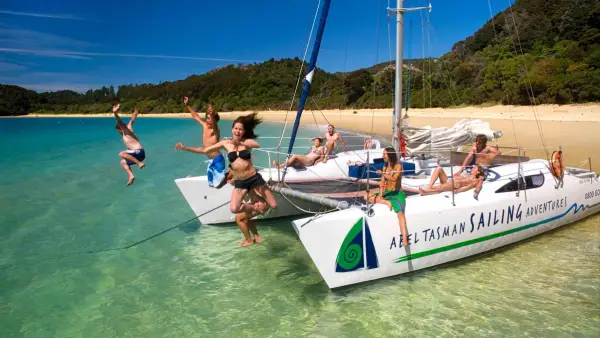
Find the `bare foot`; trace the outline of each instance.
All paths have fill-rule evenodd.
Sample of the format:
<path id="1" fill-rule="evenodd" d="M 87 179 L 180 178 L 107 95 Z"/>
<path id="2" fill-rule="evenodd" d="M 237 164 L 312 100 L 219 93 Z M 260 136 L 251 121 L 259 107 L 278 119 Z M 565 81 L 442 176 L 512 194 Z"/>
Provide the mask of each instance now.
<path id="1" fill-rule="evenodd" d="M 144 169 L 143 168 L 146 164 L 142 162 L 140 162 L 139 167 L 140 169 Z"/>
<path id="2" fill-rule="evenodd" d="M 133 176 L 129 178 L 127 183 L 126 186 L 132 185 L 134 183 L 135 177 Z"/>
<path id="3" fill-rule="evenodd" d="M 241 247 L 244 247 L 249 246 L 253 244 L 253 241 L 243 240 L 240 244 Z"/>
<path id="4" fill-rule="evenodd" d="M 423 196 L 425 192 L 424 191 L 423 189 L 419 187 L 419 193 L 422 197 Z"/>
<path id="5" fill-rule="evenodd" d="M 254 237 L 254 241 L 255 243 L 259 243 L 262 242 L 262 239 L 257 233 Z"/>
<path id="6" fill-rule="evenodd" d="M 277 160 L 276 162 L 275 159 L 272 163 L 273 167 L 278 168 Z"/>

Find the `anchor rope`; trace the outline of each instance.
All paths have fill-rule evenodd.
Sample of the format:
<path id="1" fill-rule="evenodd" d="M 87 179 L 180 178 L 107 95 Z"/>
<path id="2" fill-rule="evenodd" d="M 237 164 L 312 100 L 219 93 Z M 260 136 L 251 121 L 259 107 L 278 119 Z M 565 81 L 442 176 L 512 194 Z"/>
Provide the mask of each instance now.
<path id="1" fill-rule="evenodd" d="M 166 233 L 174 229 L 191 222 L 230 203 L 230 201 L 226 201 L 226 202 L 215 207 L 201 214 L 195 216 L 183 222 L 177 224 L 145 238 L 128 245 L 119 247 L 100 249 L 82 251 L 66 253 L 51 257 L 47 257 L 46 259 L 57 259 L 66 257 L 71 256 L 87 254 L 91 254 L 107 252 L 116 251 L 126 250 L 148 241 Z M 24 258 L 29 258 L 35 256 L 39 256 L 39 254 L 33 254 Z"/>

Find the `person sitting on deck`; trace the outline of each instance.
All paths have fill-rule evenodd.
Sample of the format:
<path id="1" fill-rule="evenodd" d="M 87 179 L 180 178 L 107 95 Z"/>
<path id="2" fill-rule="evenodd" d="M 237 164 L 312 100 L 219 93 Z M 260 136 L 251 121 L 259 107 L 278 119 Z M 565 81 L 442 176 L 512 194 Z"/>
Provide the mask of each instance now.
<path id="1" fill-rule="evenodd" d="M 329 156 L 335 154 L 337 150 L 337 141 L 339 140 L 344 148 L 344 152 L 348 152 L 344 141 L 339 132 L 335 132 L 335 127 L 331 124 L 329 124 L 327 133 L 325 135 L 326 142 L 325 147 L 326 147 L 325 156 L 322 161 L 323 163 L 327 162 Z"/>
<path id="2" fill-rule="evenodd" d="M 419 188 L 420 194 L 422 195 L 437 194 L 442 192 L 455 190 L 455 193 L 463 192 L 475 188 L 474 197 L 476 200 L 480 191 L 481 191 L 485 173 L 484 169 L 480 166 L 474 166 L 469 175 L 463 175 L 459 172 L 455 173 L 452 178 L 448 178 L 442 167 L 437 167 L 432 174 L 428 188 Z M 440 182 L 439 186 L 435 184 L 439 177 Z"/>
<path id="3" fill-rule="evenodd" d="M 482 134 L 477 136 L 475 141 L 472 146 L 472 149 L 464 160 L 461 168 L 457 174 L 461 174 L 465 168 L 469 165 L 474 165 L 481 166 L 484 171 L 485 172 L 492 163 L 493 159 L 500 154 L 497 148 L 492 146 L 487 146 L 487 137 Z"/>
<path id="4" fill-rule="evenodd" d="M 285 162 L 279 164 L 275 161 L 273 161 L 273 166 L 277 168 L 283 168 L 287 161 L 287 166 L 290 167 L 299 164 L 303 166 L 311 166 L 315 164 L 318 159 L 322 158 L 325 154 L 325 147 L 322 146 L 323 138 L 319 137 L 316 137 L 311 140 L 315 143 L 314 144 L 307 155 L 293 155 Z"/>
<path id="5" fill-rule="evenodd" d="M 380 189 L 379 193 L 374 193 L 367 192 L 365 198 L 367 202 L 384 204 L 396 213 L 399 221 L 400 231 L 402 235 L 402 244 L 405 248 L 408 244 L 408 237 L 405 214 L 404 214 L 406 205 L 405 196 L 401 186 L 402 170 L 402 165 L 398 162 L 398 157 L 394 148 L 388 147 L 383 150 L 383 159 L 385 163 L 383 170 L 377 170 L 376 174 L 381 175 Z"/>

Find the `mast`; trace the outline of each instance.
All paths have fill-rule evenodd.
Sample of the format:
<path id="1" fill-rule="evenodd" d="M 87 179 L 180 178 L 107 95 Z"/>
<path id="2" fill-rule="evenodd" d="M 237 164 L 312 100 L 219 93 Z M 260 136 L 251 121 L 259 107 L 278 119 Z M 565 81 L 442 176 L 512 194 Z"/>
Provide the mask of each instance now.
<path id="1" fill-rule="evenodd" d="M 403 4 L 404 0 L 397 0 L 397 8 L 394 9 L 388 8 L 388 11 L 393 12 L 396 16 L 396 58 L 395 81 L 395 91 L 394 95 L 395 99 L 394 112 L 393 135 L 393 147 L 399 150 L 400 141 L 399 136 L 401 125 L 402 94 L 402 68 L 403 46 L 403 38 L 404 12 L 428 9 L 431 11 L 431 4 L 427 7 L 403 8 Z"/>
<path id="2" fill-rule="evenodd" d="M 295 139 L 300 122 L 304 106 L 310 90 L 312 80 L 316 66 L 316 63 L 321 43 L 321 39 L 323 34 L 331 0 L 324 0 L 324 4 L 321 11 L 320 20 L 314 43 L 309 65 L 307 69 L 307 73 L 303 81 L 303 90 L 300 99 L 297 113 L 288 149 L 288 158 L 292 152 Z M 285 169 L 284 171 L 284 178 L 285 176 Z"/>

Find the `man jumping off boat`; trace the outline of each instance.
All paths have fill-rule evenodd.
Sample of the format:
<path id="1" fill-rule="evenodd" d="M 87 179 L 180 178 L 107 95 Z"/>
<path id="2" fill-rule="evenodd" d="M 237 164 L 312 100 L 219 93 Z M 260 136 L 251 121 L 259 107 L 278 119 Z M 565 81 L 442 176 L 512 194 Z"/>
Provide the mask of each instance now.
<path id="1" fill-rule="evenodd" d="M 194 109 L 190 106 L 188 97 L 184 97 L 184 105 L 190 112 L 194 120 L 200 124 L 203 128 L 203 147 L 209 147 L 219 142 L 220 138 L 220 132 L 218 124 L 220 118 L 218 113 L 214 111 L 213 107 L 209 104 L 205 115 L 206 121 L 204 121 Z M 225 159 L 220 150 L 216 150 L 205 153 L 208 158 L 209 158 L 207 172 L 208 183 L 210 187 L 214 187 L 224 180 L 226 167 L 225 164 Z"/>
<path id="2" fill-rule="evenodd" d="M 117 112 L 120 108 L 120 104 L 113 106 L 112 110 L 116 120 L 116 125 L 115 127 L 117 131 L 122 137 L 124 143 L 128 150 L 121 151 L 118 155 L 122 158 L 120 162 L 121 165 L 128 175 L 128 180 L 126 186 L 128 186 L 134 183 L 135 178 L 130 167 L 133 164 L 137 164 L 141 170 L 146 165 L 142 162 L 145 158 L 145 152 L 138 138 L 133 131 L 133 125 L 138 113 L 137 109 L 134 109 L 132 116 L 127 125 L 124 124 L 120 118 Z"/>
<path id="3" fill-rule="evenodd" d="M 335 127 L 331 124 L 329 124 L 327 133 L 325 135 L 326 143 L 326 147 L 325 156 L 322 161 L 323 163 L 327 162 L 329 155 L 333 155 L 337 149 L 337 141 L 339 140 L 342 144 L 345 152 L 347 152 L 346 146 L 344 141 L 340 134 L 335 131 Z M 317 163 L 321 160 L 317 160 L 316 164 Z"/>
<path id="4" fill-rule="evenodd" d="M 452 178 L 448 178 L 442 167 L 437 167 L 432 174 L 428 188 L 419 188 L 420 195 L 438 194 L 442 192 L 455 190 L 455 193 L 463 192 L 475 188 L 474 193 L 474 198 L 477 199 L 480 192 L 481 191 L 485 173 L 484 169 L 480 166 L 477 165 L 472 168 L 471 173 L 465 176 L 458 172 L 454 174 Z M 435 184 L 439 177 L 440 184 L 436 185 Z"/>
<path id="5" fill-rule="evenodd" d="M 385 163 L 383 170 L 377 170 L 377 174 L 381 176 L 380 189 L 379 193 L 372 193 L 368 192 L 365 198 L 368 202 L 385 204 L 396 213 L 399 221 L 400 231 L 402 235 L 402 244 L 404 247 L 408 246 L 408 235 L 405 214 L 406 204 L 405 195 L 401 185 L 402 173 L 403 169 L 401 163 L 398 162 L 398 157 L 394 148 L 389 147 L 384 149 L 383 154 L 383 159 Z"/>

